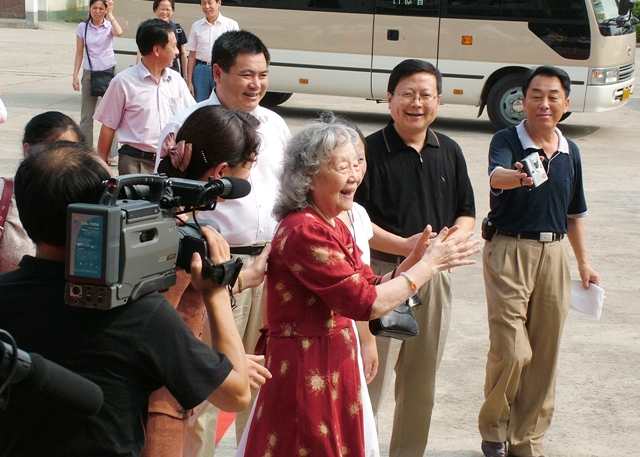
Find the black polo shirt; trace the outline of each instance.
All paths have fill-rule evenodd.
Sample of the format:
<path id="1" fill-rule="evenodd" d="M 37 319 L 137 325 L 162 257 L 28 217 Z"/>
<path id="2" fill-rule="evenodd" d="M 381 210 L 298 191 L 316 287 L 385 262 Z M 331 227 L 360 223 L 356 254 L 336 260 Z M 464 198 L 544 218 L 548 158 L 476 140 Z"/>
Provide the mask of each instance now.
<path id="1" fill-rule="evenodd" d="M 403 141 L 396 131 L 392 119 L 385 128 L 367 137 L 367 172 L 356 194 L 356 201 L 365 207 L 372 221 L 387 231 L 403 237 L 408 237 L 423 230 L 427 224 L 431 224 L 435 232 L 446 226 L 451 226 L 458 217 L 463 216 L 475 217 L 475 207 L 473 191 L 467 171 L 466 163 L 459 145 L 447 136 L 428 129 L 426 144 L 419 153 Z"/>
<path id="2" fill-rule="evenodd" d="M 518 233 L 527 232 L 551 232 L 567 234 L 568 230 L 567 216 L 580 217 L 587 215 L 587 207 L 584 192 L 580 154 L 577 145 L 570 140 L 564 138 L 558 129 L 560 148 L 549 160 L 542 161 L 549 179 L 538 187 L 520 187 L 510 190 L 498 191 L 491 189 L 489 219 L 496 228 L 506 231 Z M 535 147 L 522 124 L 497 132 L 492 139 L 489 152 L 489 175 L 498 167 L 515 170 L 515 164 L 531 153 L 537 151 L 544 157 L 544 151 Z"/>

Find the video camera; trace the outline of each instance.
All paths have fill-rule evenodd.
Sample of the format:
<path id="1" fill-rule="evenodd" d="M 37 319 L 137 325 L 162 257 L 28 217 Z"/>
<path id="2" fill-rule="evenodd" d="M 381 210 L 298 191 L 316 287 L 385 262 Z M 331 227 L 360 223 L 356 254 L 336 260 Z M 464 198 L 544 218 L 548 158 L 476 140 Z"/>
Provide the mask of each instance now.
<path id="1" fill-rule="evenodd" d="M 220 179 L 209 178 L 208 182 L 197 181 L 154 174 L 131 174 L 105 180 L 105 190 L 98 204 L 72 204 L 68 206 L 65 275 L 68 282 L 65 289 L 65 301 L 68 305 L 107 310 L 127 303 L 151 292 L 165 290 L 176 284 L 175 266 L 180 266 L 189 272 L 192 254 L 198 251 L 204 260 L 203 275 L 224 286 L 233 286 L 242 267 L 242 260 L 238 258 L 216 265 L 209 259 L 207 245 L 198 223 L 179 226 L 175 219 L 176 215 L 199 210 L 214 210 L 218 197 L 229 199 L 240 198 L 249 194 L 251 187 L 248 181 L 232 177 Z"/>

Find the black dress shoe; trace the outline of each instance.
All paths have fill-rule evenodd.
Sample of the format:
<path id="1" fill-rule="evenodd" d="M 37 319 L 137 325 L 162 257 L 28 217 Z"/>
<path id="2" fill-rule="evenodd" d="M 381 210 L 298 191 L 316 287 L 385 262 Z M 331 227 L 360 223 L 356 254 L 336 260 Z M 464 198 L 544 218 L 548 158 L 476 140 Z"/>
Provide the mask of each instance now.
<path id="1" fill-rule="evenodd" d="M 483 440 L 482 442 L 481 449 L 485 457 L 507 457 L 507 442 L 492 442 Z"/>

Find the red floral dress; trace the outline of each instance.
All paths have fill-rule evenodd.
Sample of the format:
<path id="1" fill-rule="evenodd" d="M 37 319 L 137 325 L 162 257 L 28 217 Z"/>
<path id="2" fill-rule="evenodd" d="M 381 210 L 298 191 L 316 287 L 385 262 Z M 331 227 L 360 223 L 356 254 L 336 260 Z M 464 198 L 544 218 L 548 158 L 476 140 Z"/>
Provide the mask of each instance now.
<path id="1" fill-rule="evenodd" d="M 364 444 L 360 376 L 358 370 L 356 337 L 350 320 L 369 320 L 371 307 L 377 295 L 373 283 L 376 278 L 370 268 L 360 260 L 360 254 L 347 227 L 336 218 L 334 228 L 310 208 L 288 215 L 282 222 L 272 243 L 267 276 L 267 305 L 268 329 L 266 365 L 274 376 L 261 388 L 255 407 L 246 442 L 245 457 L 284 456 L 364 456 Z"/>

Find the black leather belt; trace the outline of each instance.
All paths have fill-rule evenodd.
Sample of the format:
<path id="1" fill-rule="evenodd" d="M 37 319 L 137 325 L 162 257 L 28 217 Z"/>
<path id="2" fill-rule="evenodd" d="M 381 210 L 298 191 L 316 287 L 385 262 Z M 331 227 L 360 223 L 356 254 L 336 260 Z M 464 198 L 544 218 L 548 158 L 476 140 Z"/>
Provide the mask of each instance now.
<path id="1" fill-rule="evenodd" d="M 497 229 L 496 230 L 496 234 L 505 236 L 512 237 L 519 239 L 524 239 L 535 240 L 541 242 L 550 242 L 559 241 L 564 238 L 564 234 L 551 232 L 525 232 L 519 233 L 509 232 Z"/>
<path id="2" fill-rule="evenodd" d="M 144 151 L 126 144 L 121 146 L 118 152 L 125 155 L 135 158 L 149 160 L 153 161 L 155 164 L 156 156 L 156 152 L 150 152 Z"/>
<path id="3" fill-rule="evenodd" d="M 211 66 L 211 63 L 209 62 L 207 62 L 196 59 L 196 64 L 206 65 L 207 66 Z"/>
<path id="4" fill-rule="evenodd" d="M 234 246 L 230 247 L 230 253 L 237 255 L 250 255 L 255 256 L 260 255 L 265 247 L 265 245 L 253 245 L 249 246 Z"/>
<path id="5" fill-rule="evenodd" d="M 370 254 L 372 258 L 382 261 L 398 265 L 404 261 L 406 257 L 391 254 L 375 250 L 376 249 L 370 249 Z"/>

